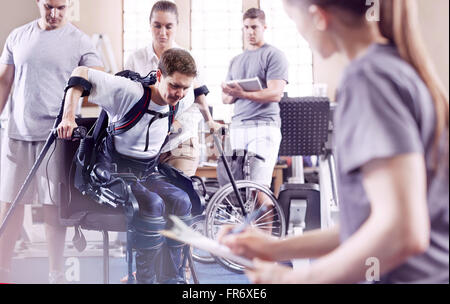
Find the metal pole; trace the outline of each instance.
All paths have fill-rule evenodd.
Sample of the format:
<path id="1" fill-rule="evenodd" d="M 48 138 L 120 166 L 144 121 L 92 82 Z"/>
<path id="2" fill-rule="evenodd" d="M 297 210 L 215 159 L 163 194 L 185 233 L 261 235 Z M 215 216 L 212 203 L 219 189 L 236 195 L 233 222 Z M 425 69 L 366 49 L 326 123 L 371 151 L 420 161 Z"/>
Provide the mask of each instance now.
<path id="1" fill-rule="evenodd" d="M 226 160 L 224 152 L 222 148 L 222 146 L 216 134 L 212 134 L 217 148 L 219 150 L 220 156 L 223 162 L 229 178 L 231 182 L 233 188 L 238 200 L 238 202 L 242 210 L 244 218 L 248 215 L 247 214 L 242 198 L 238 189 L 232 173 Z"/>

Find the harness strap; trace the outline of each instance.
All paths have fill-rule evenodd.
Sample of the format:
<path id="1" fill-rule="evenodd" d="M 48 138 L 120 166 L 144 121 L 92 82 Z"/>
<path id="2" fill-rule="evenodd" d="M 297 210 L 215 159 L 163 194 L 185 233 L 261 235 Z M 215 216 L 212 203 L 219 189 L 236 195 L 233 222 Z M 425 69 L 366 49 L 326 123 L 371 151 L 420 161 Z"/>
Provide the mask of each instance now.
<path id="1" fill-rule="evenodd" d="M 169 109 L 170 107 L 168 126 L 169 132 L 170 130 L 172 125 L 175 119 L 175 116 L 177 112 L 179 107 L 179 103 L 177 103 L 176 106 L 170 106 Z"/>
<path id="2" fill-rule="evenodd" d="M 156 112 L 151 110 L 147 110 L 146 113 L 153 115 L 153 116 L 149 123 L 147 127 L 146 138 L 146 143 L 145 147 L 144 152 L 148 151 L 149 141 L 149 131 L 152 123 L 158 119 L 161 119 L 166 117 L 169 116 L 170 112 L 164 113 Z"/>
<path id="3" fill-rule="evenodd" d="M 150 134 L 149 132 L 151 124 L 158 119 L 169 117 L 169 131 L 174 119 L 176 113 L 178 109 L 178 105 L 173 107 L 172 106 L 170 111 L 166 113 L 162 113 L 147 109 L 149 105 L 151 98 L 151 91 L 148 87 L 144 87 L 145 92 L 143 97 L 138 102 L 123 118 L 116 122 L 111 124 L 107 127 L 107 131 L 110 136 L 120 135 L 135 126 L 145 114 L 149 114 L 153 116 L 149 123 L 147 127 L 146 138 L 146 143 L 145 147 L 144 152 L 148 151 Z"/>
<path id="4" fill-rule="evenodd" d="M 112 123 L 108 126 L 107 131 L 110 135 L 118 135 L 123 133 L 131 128 L 136 125 L 146 112 L 150 102 L 151 98 L 151 91 L 149 87 L 144 87 L 144 94 L 142 98 L 133 106 L 131 110 L 127 112 L 123 118 L 116 122 Z"/>

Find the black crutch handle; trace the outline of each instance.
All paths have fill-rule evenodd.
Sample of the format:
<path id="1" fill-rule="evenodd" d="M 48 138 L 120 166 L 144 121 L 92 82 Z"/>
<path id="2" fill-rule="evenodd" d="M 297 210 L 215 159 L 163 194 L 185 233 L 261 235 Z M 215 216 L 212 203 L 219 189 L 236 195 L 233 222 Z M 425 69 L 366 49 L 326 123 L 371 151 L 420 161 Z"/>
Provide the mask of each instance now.
<path id="1" fill-rule="evenodd" d="M 87 133 L 87 128 L 86 128 L 82 126 L 79 126 L 73 130 L 72 136 L 72 140 L 79 139 L 84 139 L 86 137 Z"/>

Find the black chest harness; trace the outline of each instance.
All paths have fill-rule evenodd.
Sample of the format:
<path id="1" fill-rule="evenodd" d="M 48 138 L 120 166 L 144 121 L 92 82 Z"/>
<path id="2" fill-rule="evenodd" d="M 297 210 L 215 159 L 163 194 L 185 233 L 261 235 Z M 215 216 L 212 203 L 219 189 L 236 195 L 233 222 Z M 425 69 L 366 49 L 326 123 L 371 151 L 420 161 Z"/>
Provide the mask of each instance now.
<path id="1" fill-rule="evenodd" d="M 81 142 L 77 152 L 75 161 L 76 165 L 75 187 L 81 191 L 88 194 L 98 201 L 98 192 L 94 189 L 99 187 L 108 188 L 115 184 L 115 180 L 111 178 L 111 173 L 131 173 L 139 179 L 143 178 L 147 175 L 154 172 L 157 165 L 160 153 L 147 159 L 138 159 L 121 154 L 115 149 L 114 141 L 114 137 L 125 133 L 137 125 L 145 115 L 153 115 L 146 128 L 146 141 L 144 152 L 148 151 L 151 125 L 157 120 L 168 117 L 168 129 L 164 132 L 168 133 L 173 122 L 179 106 L 171 107 L 170 112 L 162 113 L 154 111 L 148 109 L 151 98 L 151 89 L 144 86 L 144 93 L 141 99 L 117 122 L 109 123 L 107 113 L 102 110 L 93 128 Z M 117 204 L 105 199 L 104 203 L 117 207 Z M 168 141 L 167 136 L 162 147 Z M 122 199 L 116 203 L 123 204 Z M 114 197 L 111 191 L 109 198 Z M 118 191 L 120 196 L 122 191 Z"/>
<path id="2" fill-rule="evenodd" d="M 151 92 L 150 88 L 144 86 L 144 95 L 129 112 L 127 112 L 123 118 L 116 122 L 110 123 L 106 130 L 109 136 L 114 136 L 119 135 L 124 133 L 132 128 L 143 118 L 145 114 L 153 115 L 148 124 L 146 134 L 146 143 L 145 147 L 144 152 L 148 151 L 150 128 L 151 126 L 156 120 L 168 117 L 169 124 L 168 127 L 168 131 L 169 131 L 173 122 L 178 109 L 179 104 L 171 108 L 169 112 L 163 113 L 158 112 L 150 110 L 148 108 L 151 98 Z"/>
<path id="3" fill-rule="evenodd" d="M 123 206 L 130 194 L 126 186 L 127 183 L 141 179 L 147 175 L 157 171 L 166 177 L 174 184 L 187 192 L 192 201 L 192 214 L 200 214 L 203 210 L 203 204 L 193 188 L 191 179 L 178 170 L 166 164 L 159 164 L 159 154 L 149 159 L 138 159 L 118 153 L 114 146 L 114 136 L 122 134 L 134 127 L 146 114 L 153 115 L 147 126 L 146 135 L 146 143 L 144 151 L 148 150 L 151 125 L 157 120 L 168 117 L 168 133 L 178 110 L 178 104 L 174 107 L 170 107 L 170 111 L 165 113 L 148 110 L 151 98 L 151 90 L 148 86 L 156 82 L 155 72 L 143 77 L 137 73 L 127 70 L 118 73 L 117 76 L 122 76 L 141 83 L 144 88 L 144 93 L 141 99 L 117 122 L 109 123 L 107 113 L 102 110 L 94 126 L 82 140 L 75 156 L 75 162 L 76 168 L 74 182 L 74 186 L 84 194 L 89 196 L 98 203 L 116 207 Z M 70 77 L 65 91 L 74 86 L 83 87 L 82 97 L 89 95 L 92 85 L 82 77 Z M 209 92 L 205 85 L 194 90 L 195 97 Z M 115 178 L 115 176 L 122 174 L 120 178 Z M 165 141 L 162 148 L 168 140 L 168 135 Z M 127 177 L 124 173 L 130 173 Z"/>

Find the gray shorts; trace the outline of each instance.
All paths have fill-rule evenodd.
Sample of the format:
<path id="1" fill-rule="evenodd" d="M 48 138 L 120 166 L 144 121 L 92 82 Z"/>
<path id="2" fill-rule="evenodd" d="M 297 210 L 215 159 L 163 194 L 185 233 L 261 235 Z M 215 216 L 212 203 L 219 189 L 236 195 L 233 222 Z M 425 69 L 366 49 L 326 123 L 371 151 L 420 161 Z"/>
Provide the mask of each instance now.
<path id="1" fill-rule="evenodd" d="M 5 202 L 9 203 L 13 202 L 25 180 L 34 163 L 45 144 L 43 141 L 30 142 L 12 139 L 4 134 L 1 144 L 0 187 L 0 202 Z M 58 204 L 60 199 L 60 182 L 63 176 L 61 159 L 62 159 L 60 143 L 58 143 L 53 155 L 51 155 L 54 148 L 54 144 L 49 150 L 31 182 L 29 187 L 20 203 L 22 204 L 44 204 L 51 205 Z"/>

